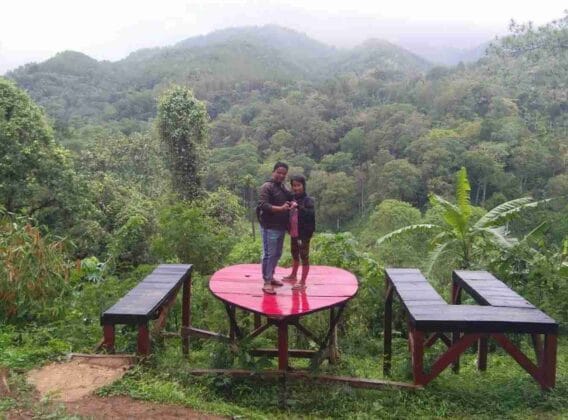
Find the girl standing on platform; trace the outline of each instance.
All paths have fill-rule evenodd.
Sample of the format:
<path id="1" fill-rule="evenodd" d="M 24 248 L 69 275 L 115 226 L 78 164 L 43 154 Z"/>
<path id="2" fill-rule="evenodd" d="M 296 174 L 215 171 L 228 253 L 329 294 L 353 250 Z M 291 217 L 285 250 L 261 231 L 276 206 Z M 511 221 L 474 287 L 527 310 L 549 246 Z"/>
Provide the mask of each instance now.
<path id="1" fill-rule="evenodd" d="M 291 185 L 294 196 L 290 212 L 290 224 L 291 250 L 293 261 L 293 266 L 291 274 L 282 280 L 297 282 L 297 273 L 301 261 L 302 267 L 302 274 L 299 282 L 293 285 L 292 290 L 304 290 L 306 287 L 306 281 L 309 271 L 309 253 L 310 241 L 315 229 L 315 213 L 314 200 L 306 194 L 306 181 L 304 176 L 300 175 L 291 176 Z"/>

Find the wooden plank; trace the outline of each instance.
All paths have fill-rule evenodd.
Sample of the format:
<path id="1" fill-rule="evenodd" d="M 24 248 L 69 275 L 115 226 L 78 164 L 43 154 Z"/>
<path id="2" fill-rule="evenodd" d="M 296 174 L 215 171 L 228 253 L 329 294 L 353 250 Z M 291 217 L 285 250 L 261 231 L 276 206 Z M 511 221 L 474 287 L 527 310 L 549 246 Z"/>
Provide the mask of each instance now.
<path id="1" fill-rule="evenodd" d="M 452 279 L 459 284 L 479 303 L 483 305 L 510 307 L 536 308 L 529 302 L 491 274 L 485 271 L 475 271 L 457 270 L 452 273 Z"/>
<path id="2" fill-rule="evenodd" d="M 258 348 L 260 349 L 253 349 L 248 352 L 253 356 L 258 357 L 264 356 L 267 357 L 279 357 L 279 349 Z M 316 350 L 296 349 L 288 349 L 288 356 L 296 358 L 310 358 L 314 356 L 317 352 Z"/>
<path id="3" fill-rule="evenodd" d="M 529 309 L 470 305 L 429 305 L 431 306 L 411 307 L 409 312 L 412 324 L 424 331 L 446 331 L 459 330 L 465 332 L 523 332 L 534 333 L 557 332 L 559 324 L 537 309 Z"/>
<path id="4" fill-rule="evenodd" d="M 188 371 L 189 374 L 198 376 L 213 375 L 223 375 L 233 377 L 253 378 L 257 377 L 266 378 L 284 378 L 292 380 L 309 381 L 345 385 L 355 388 L 375 389 L 396 388 L 411 390 L 421 389 L 421 387 L 409 383 L 351 377 L 326 375 L 316 375 L 308 372 L 271 370 L 267 371 L 254 371 L 239 369 L 193 369 Z"/>

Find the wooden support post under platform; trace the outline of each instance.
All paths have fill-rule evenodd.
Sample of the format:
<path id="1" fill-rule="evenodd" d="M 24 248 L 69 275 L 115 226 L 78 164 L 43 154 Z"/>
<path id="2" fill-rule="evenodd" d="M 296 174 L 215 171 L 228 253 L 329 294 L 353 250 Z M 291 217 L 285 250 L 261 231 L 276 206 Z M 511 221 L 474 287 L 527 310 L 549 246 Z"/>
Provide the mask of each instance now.
<path id="1" fill-rule="evenodd" d="M 334 325 L 334 307 L 330 308 L 329 327 L 331 333 L 328 348 L 328 359 L 330 364 L 337 364 L 339 361 L 339 352 L 337 344 L 337 321 Z"/>
<path id="2" fill-rule="evenodd" d="M 278 364 L 279 370 L 288 370 L 288 322 L 285 320 L 281 320 L 277 322 L 278 332 Z"/>
<path id="3" fill-rule="evenodd" d="M 229 336 L 231 343 L 236 344 L 237 339 L 241 339 L 243 336 L 238 326 L 236 318 L 236 306 L 234 305 L 225 304 L 226 311 L 228 315 L 230 327 Z"/>

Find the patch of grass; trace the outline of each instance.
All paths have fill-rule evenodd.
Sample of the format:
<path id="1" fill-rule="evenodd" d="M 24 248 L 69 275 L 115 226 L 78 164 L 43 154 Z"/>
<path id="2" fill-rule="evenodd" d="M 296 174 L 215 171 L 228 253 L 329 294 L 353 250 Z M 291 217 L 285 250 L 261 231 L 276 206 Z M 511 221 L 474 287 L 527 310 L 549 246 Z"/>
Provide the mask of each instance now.
<path id="1" fill-rule="evenodd" d="M 187 406 L 200 411 L 249 418 L 410 418 L 414 417 L 487 418 L 565 417 L 568 405 L 568 340 L 563 337 L 559 340 L 557 386 L 552 392 L 541 392 L 536 382 L 507 355 L 498 350 L 490 353 L 488 372 L 480 373 L 475 368 L 475 354 L 472 350 L 462 358 L 460 375 L 447 370 L 423 390 L 415 391 L 393 389 L 375 390 L 356 390 L 345 386 L 316 384 L 309 382 L 290 382 L 285 386 L 278 380 L 262 380 L 257 378 L 195 377 L 188 372 L 194 368 L 219 367 L 275 368 L 276 359 L 252 359 L 243 351 L 232 352 L 227 345 L 192 338 L 192 348 L 189 359 L 182 357 L 179 339 L 153 341 L 153 354 L 145 363 L 136 366 L 117 382 L 100 390 L 99 395 L 126 395 L 136 399 Z M 46 324 L 0 325 L 0 364 L 10 369 L 10 387 L 14 395 L 0 399 L 0 415 L 14 409 L 26 410 L 40 418 L 65 418 L 64 409 L 47 401 L 37 402 L 29 385 L 25 383 L 25 372 L 52 360 L 57 360 L 69 352 L 91 352 L 102 333 L 98 320 L 101 311 L 115 302 L 152 268 L 145 267 L 125 279 L 111 278 L 101 284 L 82 284 L 67 304 L 64 317 Z M 380 338 L 348 328 L 340 337 L 341 361 L 337 366 L 322 365 L 321 373 L 382 379 L 382 344 Z M 195 276 L 196 285 L 193 291 L 194 317 L 199 327 L 227 333 L 227 322 L 223 307 L 209 295 L 204 277 Z M 392 379 L 396 381 L 411 381 L 411 374 L 406 340 L 397 335 L 393 342 L 393 357 Z M 136 330 L 130 327 L 119 327 L 117 331 L 117 352 L 133 352 L 136 345 Z M 264 347 L 273 346 L 277 337 L 273 330 L 247 345 Z M 178 302 L 170 314 L 167 327 L 172 331 L 179 328 L 181 310 Z M 323 331 L 326 317 L 320 314 L 304 322 L 315 331 Z M 290 336 L 291 346 L 311 344 L 298 339 L 292 331 Z M 252 318 L 239 313 L 239 322 L 246 327 L 252 323 Z M 295 368 L 308 368 L 308 361 L 293 359 L 292 363 Z M 512 337 L 522 344 L 527 354 L 532 355 L 526 338 Z M 426 360 L 431 362 L 434 351 L 443 349 L 439 346 L 431 350 Z"/>
<path id="2" fill-rule="evenodd" d="M 460 375 L 456 375 L 447 370 L 424 390 L 414 391 L 391 389 L 379 390 L 356 390 L 345 386 L 323 385 L 306 382 L 291 382 L 285 387 L 277 380 L 268 380 L 219 377 L 192 377 L 188 369 L 207 366 L 208 346 L 193 352 L 188 362 L 181 357 L 178 342 L 169 342 L 162 353 L 154 355 L 149 363 L 139 366 L 118 382 L 106 388 L 102 393 L 114 395 L 118 394 L 159 402 L 187 405 L 199 410 L 228 415 L 241 415 L 250 418 L 286 418 L 295 417 L 318 418 L 391 418 L 434 417 L 519 418 L 549 416 L 554 417 L 563 416 L 568 406 L 568 364 L 565 340 L 561 340 L 558 363 L 557 388 L 550 392 L 542 392 L 536 383 L 509 357 L 499 352 L 490 354 L 490 369 L 486 372 L 477 372 L 475 365 L 475 354 L 468 354 L 462 358 Z M 344 354 L 339 366 L 321 368 L 323 372 L 374 378 L 381 378 L 381 367 L 378 359 Z M 403 352 L 394 359 L 394 380 L 403 381 L 408 380 L 407 355 Z M 395 347 L 402 346 L 403 339 Z M 283 406 L 283 394 L 287 402 Z"/>

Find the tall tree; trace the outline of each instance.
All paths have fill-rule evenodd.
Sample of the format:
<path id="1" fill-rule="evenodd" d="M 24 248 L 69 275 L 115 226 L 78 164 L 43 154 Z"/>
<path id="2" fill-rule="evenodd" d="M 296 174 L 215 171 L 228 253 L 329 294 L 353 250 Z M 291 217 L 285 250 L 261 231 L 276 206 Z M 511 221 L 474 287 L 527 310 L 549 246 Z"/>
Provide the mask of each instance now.
<path id="1" fill-rule="evenodd" d="M 158 115 L 157 122 L 160 138 L 167 151 L 166 156 L 167 164 L 171 170 L 173 188 L 183 200 L 191 200 L 199 195 L 201 187 L 202 170 L 204 166 L 207 141 L 207 122 L 208 118 L 205 105 L 195 98 L 191 90 L 180 86 L 175 86 L 162 95 L 158 104 Z"/>
<path id="2" fill-rule="evenodd" d="M 59 220 L 72 218 L 73 212 L 60 214 L 71 209 L 72 203 L 77 201 L 71 192 L 71 187 L 76 187 L 75 176 L 67 153 L 54 140 L 51 128 L 48 124 L 42 110 L 32 101 L 28 95 L 6 79 L 0 78 L 0 205 L 4 206 L 8 212 L 21 212 L 41 219 L 43 223 L 52 224 L 53 219 Z"/>

